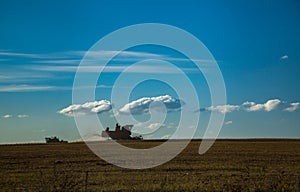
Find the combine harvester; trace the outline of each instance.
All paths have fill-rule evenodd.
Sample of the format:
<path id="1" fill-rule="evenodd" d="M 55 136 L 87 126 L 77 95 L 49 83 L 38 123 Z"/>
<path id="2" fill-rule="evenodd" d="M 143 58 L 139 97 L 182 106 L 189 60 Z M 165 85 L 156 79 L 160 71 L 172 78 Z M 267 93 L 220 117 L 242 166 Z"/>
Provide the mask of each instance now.
<path id="1" fill-rule="evenodd" d="M 55 136 L 53 137 L 46 137 L 45 139 L 47 144 L 48 143 L 68 143 L 68 141 L 61 140 L 57 137 Z"/>
<path id="2" fill-rule="evenodd" d="M 132 137 L 131 134 L 131 130 L 133 126 L 134 125 L 126 125 L 121 127 L 118 123 L 117 123 L 114 131 L 110 131 L 108 126 L 104 132 L 103 130 L 101 136 L 105 138 L 110 138 L 114 140 L 143 140 L 143 138 L 140 134 L 140 136 Z"/>

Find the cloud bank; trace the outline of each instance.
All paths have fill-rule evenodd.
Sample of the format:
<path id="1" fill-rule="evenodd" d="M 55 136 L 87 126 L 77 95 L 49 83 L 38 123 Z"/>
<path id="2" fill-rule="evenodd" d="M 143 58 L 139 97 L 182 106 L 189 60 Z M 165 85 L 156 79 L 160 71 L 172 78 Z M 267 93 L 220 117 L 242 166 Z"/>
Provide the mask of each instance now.
<path id="1" fill-rule="evenodd" d="M 150 97 L 144 97 L 130 102 L 130 103 L 126 104 L 118 110 L 119 113 L 126 114 L 141 114 L 148 113 L 149 109 L 159 111 L 165 111 L 165 110 L 169 111 L 176 110 L 180 109 L 184 102 L 178 99 L 176 99 L 168 95 L 162 95 L 164 96 Z M 71 105 L 57 112 L 63 115 L 72 117 L 86 115 L 96 113 L 100 113 L 109 111 L 112 109 L 112 105 L 110 101 L 104 100 L 89 102 L 82 104 L 77 104 Z"/>
<path id="2" fill-rule="evenodd" d="M 202 108 L 198 111 L 216 111 L 222 113 L 227 113 L 240 110 L 249 112 L 264 111 L 269 112 L 278 109 L 285 111 L 291 112 L 295 111 L 300 108 L 300 104 L 299 102 L 291 103 L 287 103 L 278 99 L 271 99 L 263 103 L 256 103 L 252 101 L 247 101 L 243 103 L 240 105 L 227 105 L 211 106 L 206 108 Z"/>
<path id="3" fill-rule="evenodd" d="M 119 113 L 124 114 L 130 114 L 137 115 L 142 114 L 149 113 L 149 109 L 162 112 L 168 112 L 178 110 L 185 104 L 182 100 L 176 99 L 167 94 L 162 96 L 152 97 L 144 97 L 130 102 L 126 104 L 118 110 Z M 290 112 L 294 112 L 300 108 L 300 102 L 289 103 L 282 101 L 278 99 L 271 99 L 263 103 L 256 103 L 252 101 L 248 101 L 244 102 L 240 105 L 233 105 L 229 104 L 225 105 L 212 106 L 195 111 L 198 112 L 211 111 L 222 113 L 228 113 L 236 111 L 242 111 L 251 112 L 262 111 L 269 112 L 275 110 L 280 110 Z M 77 116 L 93 114 L 97 113 L 97 114 L 110 111 L 112 108 L 112 102 L 105 100 L 101 100 L 99 101 L 89 102 L 82 104 L 77 104 L 71 105 L 57 112 L 63 115 L 72 117 Z M 10 118 L 9 114 L 8 116 L 2 118 Z M 28 116 L 23 116 L 23 118 L 26 117 Z M 22 118 L 21 115 L 19 118 Z"/>

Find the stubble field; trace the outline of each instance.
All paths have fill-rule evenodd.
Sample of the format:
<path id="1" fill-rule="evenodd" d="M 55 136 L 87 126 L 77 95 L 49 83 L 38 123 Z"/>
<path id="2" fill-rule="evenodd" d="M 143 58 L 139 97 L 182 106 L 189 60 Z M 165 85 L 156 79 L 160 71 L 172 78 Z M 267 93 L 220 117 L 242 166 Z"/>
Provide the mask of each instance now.
<path id="1" fill-rule="evenodd" d="M 218 140 L 208 152 L 203 155 L 198 155 L 200 140 L 192 141 L 182 153 L 168 163 L 154 168 L 142 170 L 135 170 L 120 168 L 105 162 L 91 152 L 84 143 L 56 144 L 1 145 L 0 146 L 0 191 L 300 191 L 300 140 L 255 139 L 257 140 Z M 160 144 L 160 141 L 122 141 L 121 144 L 134 148 L 149 148 Z"/>

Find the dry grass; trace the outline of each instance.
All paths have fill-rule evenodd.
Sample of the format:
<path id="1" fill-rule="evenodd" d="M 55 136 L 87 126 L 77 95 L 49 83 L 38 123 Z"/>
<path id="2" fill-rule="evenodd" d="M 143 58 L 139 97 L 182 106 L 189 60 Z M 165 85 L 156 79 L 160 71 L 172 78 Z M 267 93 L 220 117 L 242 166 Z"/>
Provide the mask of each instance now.
<path id="1" fill-rule="evenodd" d="M 15 145 L 0 146 L 0 191 L 300 191 L 300 140 L 219 140 L 214 145 L 204 156 L 197 153 L 200 141 L 194 141 L 178 156 L 170 162 L 155 168 L 143 170 L 132 170 L 120 168 L 103 161 L 96 156 L 82 143 L 65 144 Z M 148 148 L 159 144 L 159 142 L 149 141 L 123 141 L 122 144 L 136 148 Z"/>

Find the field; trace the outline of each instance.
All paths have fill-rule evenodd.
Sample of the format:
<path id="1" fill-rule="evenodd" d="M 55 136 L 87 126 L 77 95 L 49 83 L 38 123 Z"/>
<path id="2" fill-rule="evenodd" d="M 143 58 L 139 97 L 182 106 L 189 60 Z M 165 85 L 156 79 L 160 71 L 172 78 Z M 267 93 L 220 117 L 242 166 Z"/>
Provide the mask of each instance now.
<path id="1" fill-rule="evenodd" d="M 255 139 L 257 140 L 218 140 L 206 154 L 198 155 L 199 140 L 192 141 L 182 153 L 168 163 L 151 169 L 141 170 L 133 170 L 116 167 L 100 159 L 89 150 L 84 143 L 56 144 L 0 145 L 0 191 L 300 191 L 300 140 Z M 120 143 L 133 148 L 149 148 L 161 143 L 158 141 L 123 141 Z"/>

